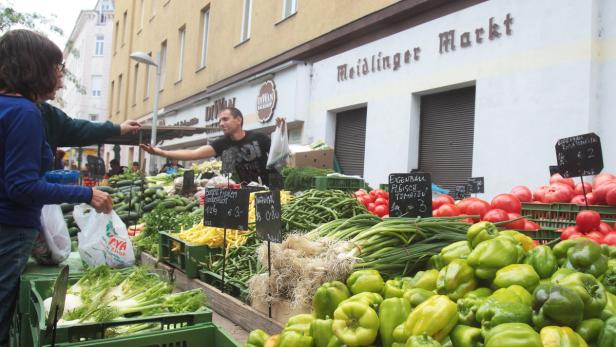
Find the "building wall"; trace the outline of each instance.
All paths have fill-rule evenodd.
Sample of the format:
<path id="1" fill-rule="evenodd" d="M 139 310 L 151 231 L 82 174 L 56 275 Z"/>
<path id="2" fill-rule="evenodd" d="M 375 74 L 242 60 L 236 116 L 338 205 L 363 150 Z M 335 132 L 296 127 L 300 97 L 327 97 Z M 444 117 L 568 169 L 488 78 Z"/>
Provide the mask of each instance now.
<path id="1" fill-rule="evenodd" d="M 556 164 L 554 145 L 559 138 L 595 131 L 602 136 L 606 169 L 615 170 L 614 155 L 615 145 L 608 135 L 614 128 L 613 103 L 614 83 L 608 76 L 615 68 L 614 43 L 614 4 L 609 1 L 585 1 L 565 0 L 527 1 L 500 0 L 486 2 L 426 23 L 315 63 L 312 71 L 310 111 L 305 130 L 307 142 L 320 138 L 334 144 L 334 112 L 363 104 L 368 107 L 365 170 L 366 179 L 372 184 L 386 183 L 389 172 L 406 172 L 418 166 L 420 95 L 470 85 L 476 85 L 475 126 L 473 157 L 473 176 L 486 176 L 486 197 L 508 190 L 514 185 L 523 184 L 535 187 L 548 182 L 548 165 Z M 355 65 L 358 59 L 380 54 L 391 55 L 420 47 L 420 59 L 403 65 L 397 70 L 379 71 L 344 81 L 337 81 L 338 67 L 343 64 Z M 439 33 L 455 30 L 456 50 L 440 53 Z M 471 39 L 471 47 L 460 47 L 460 35 L 468 30 L 474 38 L 476 28 L 485 28 L 484 41 L 480 44 Z M 487 37 L 491 17 L 500 27 L 502 37 L 491 40 Z M 511 35 L 504 33 L 507 13 L 513 18 Z"/>
<path id="2" fill-rule="evenodd" d="M 259 1 L 253 0 L 251 35 L 248 41 L 240 43 L 243 1 L 213 0 L 209 1 L 197 0 L 188 1 L 168 0 L 143 0 L 144 5 L 142 10 L 142 0 L 124 0 L 116 4 L 114 27 L 115 50 L 112 59 L 111 80 L 114 84 L 115 96 L 108 98 L 112 120 L 117 121 L 140 118 L 151 113 L 153 106 L 153 94 L 155 79 L 154 70 L 150 71 L 150 97 L 145 99 L 146 69 L 141 63 L 136 81 L 134 77 L 135 62 L 129 59 L 130 53 L 135 51 L 150 52 L 155 58 L 163 41 L 167 42 L 167 66 L 159 104 L 162 108 L 204 90 L 207 86 L 233 75 L 343 25 L 396 2 L 396 0 L 338 0 L 334 2 L 326 0 L 297 0 L 297 13 L 282 21 L 283 0 Z M 200 68 L 201 40 L 201 12 L 209 7 L 210 20 L 206 68 Z M 179 30 L 184 26 L 186 31 L 186 37 L 182 79 L 178 80 L 179 56 Z M 117 93 L 119 74 L 122 74 L 122 92 Z M 121 42 L 125 26 L 126 32 L 125 41 Z"/>

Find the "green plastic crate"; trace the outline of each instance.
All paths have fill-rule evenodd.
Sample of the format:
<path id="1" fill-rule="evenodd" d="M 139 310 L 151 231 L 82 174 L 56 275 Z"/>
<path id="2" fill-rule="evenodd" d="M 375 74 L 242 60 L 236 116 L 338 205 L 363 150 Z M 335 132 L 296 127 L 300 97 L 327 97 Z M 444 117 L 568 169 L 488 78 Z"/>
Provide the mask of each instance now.
<path id="1" fill-rule="evenodd" d="M 225 285 L 224 292 L 230 295 L 243 301 L 243 302 L 247 302 L 248 296 L 248 291 L 245 285 L 236 282 L 226 276 L 225 281 Z M 199 277 L 201 281 L 206 283 L 216 288 L 222 288 L 222 275 L 206 270 L 202 269 L 199 272 Z"/>
<path id="2" fill-rule="evenodd" d="M 168 314 L 143 318 L 132 318 L 119 321 L 100 323 L 91 323 L 58 327 L 56 331 L 56 346 L 63 346 L 78 342 L 92 341 L 104 339 L 106 343 L 116 339 L 105 337 L 111 328 L 141 323 L 154 323 L 167 333 L 174 332 L 174 336 L 180 336 L 176 332 L 182 333 L 184 328 L 204 324 L 212 324 L 212 311 L 208 309 L 194 313 Z M 46 326 L 46 319 L 44 312 L 43 300 L 53 294 L 53 286 L 56 279 L 37 279 L 30 282 L 31 289 L 29 297 L 29 309 L 22 315 L 21 334 L 23 339 L 26 331 L 29 331 L 29 341 L 23 340 L 21 346 L 43 346 L 51 343 L 51 334 L 47 335 Z M 150 333 L 132 335 L 126 338 L 138 338 L 151 335 Z M 80 277 L 69 277 L 69 285 L 75 283 Z M 115 344 L 91 344 L 98 346 L 115 346 Z M 26 316 L 27 322 L 23 321 Z M 135 344 L 130 347 L 137 347 Z"/>
<path id="3" fill-rule="evenodd" d="M 559 229 L 574 225 L 577 213 L 587 208 L 586 207 L 575 204 L 555 203 L 549 204 L 544 204 L 522 203 L 522 215 L 539 224 L 542 230 L 553 232 Z M 601 215 L 601 219 L 606 222 L 612 224 L 616 221 L 616 207 L 606 206 L 590 205 L 587 209 L 596 211 Z"/>
<path id="4" fill-rule="evenodd" d="M 205 245 L 192 245 L 168 233 L 160 232 L 159 255 L 159 260 L 163 261 L 179 269 L 185 273 L 188 278 L 198 278 L 202 262 L 205 262 L 206 258 L 214 254 L 221 253 L 220 249 L 212 249 Z"/>
<path id="5" fill-rule="evenodd" d="M 520 232 L 536 240 L 541 244 L 546 244 L 554 242 L 560 239 L 560 232 L 549 230 L 545 230 L 541 229 L 536 231 L 517 230 Z"/>
<path id="6" fill-rule="evenodd" d="M 353 191 L 366 188 L 366 185 L 363 179 L 344 177 L 323 176 L 319 176 L 314 178 L 314 186 L 316 189 L 323 190 L 331 189 L 349 191 Z"/>

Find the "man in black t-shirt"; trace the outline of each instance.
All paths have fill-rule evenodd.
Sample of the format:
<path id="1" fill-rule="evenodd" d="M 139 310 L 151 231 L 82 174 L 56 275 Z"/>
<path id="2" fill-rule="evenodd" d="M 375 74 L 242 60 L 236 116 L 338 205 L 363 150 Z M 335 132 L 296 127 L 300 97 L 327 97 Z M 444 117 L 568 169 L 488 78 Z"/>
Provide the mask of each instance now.
<path id="1" fill-rule="evenodd" d="M 243 130 L 243 116 L 240 110 L 233 107 L 229 107 L 222 110 L 218 115 L 219 125 L 225 136 L 212 142 L 210 145 L 206 145 L 193 150 L 181 150 L 169 151 L 147 145 L 141 145 L 142 149 L 151 154 L 157 155 L 176 160 L 196 160 L 214 157 L 220 157 L 223 163 L 223 173 L 236 173 L 240 181 L 248 183 L 252 181 L 268 184 L 268 171 L 266 167 L 271 141 L 267 135 Z M 285 120 L 277 119 L 277 126 Z"/>

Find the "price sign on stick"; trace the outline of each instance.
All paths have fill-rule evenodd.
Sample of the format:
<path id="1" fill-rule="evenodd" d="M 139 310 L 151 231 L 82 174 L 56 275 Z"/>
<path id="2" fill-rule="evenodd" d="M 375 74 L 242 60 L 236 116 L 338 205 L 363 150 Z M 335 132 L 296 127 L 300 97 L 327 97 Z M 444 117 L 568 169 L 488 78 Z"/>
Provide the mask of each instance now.
<path id="1" fill-rule="evenodd" d="M 601 144 L 599 136 L 594 133 L 581 135 L 560 139 L 555 145 L 557 161 L 560 174 L 565 178 L 595 175 L 599 174 L 603 168 L 603 162 Z"/>
<path id="2" fill-rule="evenodd" d="M 204 225 L 208 226 L 240 230 L 248 230 L 249 196 L 250 192 L 242 189 L 221 189 L 216 188 L 205 190 L 204 218 Z"/>
<path id="3" fill-rule="evenodd" d="M 269 191 L 255 194 L 256 226 L 257 237 L 262 240 L 279 243 L 282 242 L 281 213 L 280 191 Z"/>
<path id="4" fill-rule="evenodd" d="M 459 185 L 455 187 L 455 190 L 451 191 L 451 193 L 452 197 L 456 200 L 462 200 L 466 198 L 468 196 L 467 191 L 467 186 L 465 185 Z"/>
<path id="5" fill-rule="evenodd" d="M 389 179 L 389 191 L 390 195 L 389 202 L 389 215 L 392 217 L 415 217 L 419 216 L 424 217 L 432 217 L 432 196 L 431 177 L 429 173 L 413 172 L 415 173 L 390 174 Z"/>
<path id="6" fill-rule="evenodd" d="M 484 177 L 472 177 L 468 179 L 469 184 L 471 189 L 467 192 L 470 193 L 475 194 L 480 193 L 484 193 Z"/>

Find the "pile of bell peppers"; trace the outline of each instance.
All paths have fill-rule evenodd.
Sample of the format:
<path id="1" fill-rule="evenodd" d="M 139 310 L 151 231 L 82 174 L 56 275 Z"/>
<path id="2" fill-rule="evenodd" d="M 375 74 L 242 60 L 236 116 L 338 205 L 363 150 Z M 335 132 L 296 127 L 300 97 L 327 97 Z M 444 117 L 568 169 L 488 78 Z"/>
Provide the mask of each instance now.
<path id="1" fill-rule="evenodd" d="M 500 230 L 491 222 L 480 222 L 471 226 L 467 233 L 467 240 L 453 243 L 429 260 L 429 267 L 411 277 L 401 277 L 384 280 L 379 272 L 372 270 L 362 270 L 352 273 L 344 283 L 337 281 L 324 283 L 313 296 L 313 313 L 292 316 L 278 335 L 271 336 L 260 330 L 251 331 L 246 347 L 325 347 L 348 346 L 418 347 L 439 346 L 468 347 L 529 347 L 587 346 L 616 347 L 616 247 L 601 245 L 584 238 L 562 241 L 551 248 L 546 245 L 536 245 L 530 237 L 514 230 Z"/>

